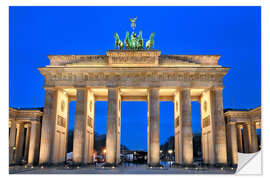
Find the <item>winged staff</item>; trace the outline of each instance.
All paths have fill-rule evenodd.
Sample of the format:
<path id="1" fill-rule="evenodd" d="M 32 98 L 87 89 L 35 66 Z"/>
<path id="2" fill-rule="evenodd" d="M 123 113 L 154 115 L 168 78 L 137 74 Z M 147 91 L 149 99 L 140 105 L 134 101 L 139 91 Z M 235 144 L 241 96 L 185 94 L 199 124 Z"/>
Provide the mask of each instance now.
<path id="1" fill-rule="evenodd" d="M 135 18 L 131 19 L 133 18 L 129 18 L 131 22 L 131 27 L 133 30 L 133 32 L 136 26 L 136 23 L 135 25 L 137 18 L 138 17 Z"/>

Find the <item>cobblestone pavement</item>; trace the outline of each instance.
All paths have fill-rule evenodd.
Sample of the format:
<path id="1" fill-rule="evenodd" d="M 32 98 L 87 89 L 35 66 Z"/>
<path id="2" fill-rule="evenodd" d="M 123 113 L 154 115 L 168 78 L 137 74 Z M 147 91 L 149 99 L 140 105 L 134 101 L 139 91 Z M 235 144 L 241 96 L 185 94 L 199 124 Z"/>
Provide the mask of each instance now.
<path id="1" fill-rule="evenodd" d="M 42 168 L 40 167 L 29 167 L 25 168 L 24 166 L 14 166 L 9 168 L 9 173 L 12 174 L 233 174 L 235 171 L 235 169 L 233 170 L 229 168 L 204 168 L 200 167 L 191 169 L 192 168 L 175 168 L 171 167 L 159 168 L 149 168 L 145 165 L 139 165 L 137 166 L 129 166 L 112 168 L 92 167 L 79 167 L 81 168 L 73 167 L 75 168 L 70 167 L 68 168 L 63 166 L 53 167 Z"/>

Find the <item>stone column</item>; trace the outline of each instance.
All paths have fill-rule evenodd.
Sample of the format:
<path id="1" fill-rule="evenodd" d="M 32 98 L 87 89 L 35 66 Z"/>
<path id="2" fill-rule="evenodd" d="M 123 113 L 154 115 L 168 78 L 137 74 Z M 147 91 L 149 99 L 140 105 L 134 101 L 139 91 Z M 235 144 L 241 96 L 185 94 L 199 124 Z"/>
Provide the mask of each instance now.
<path id="1" fill-rule="evenodd" d="M 203 156 L 202 154 L 203 159 L 203 163 L 206 164 L 214 165 L 216 162 L 215 148 L 214 144 L 215 144 L 214 128 L 211 115 L 212 111 L 211 107 L 210 94 L 210 90 L 206 89 L 205 90 L 202 94 L 200 99 L 201 109 L 201 136 L 202 150 Z"/>
<path id="2" fill-rule="evenodd" d="M 30 165 L 34 165 L 38 164 L 39 155 L 40 141 L 40 122 L 38 121 L 31 121 L 31 129 L 29 147 L 28 164 Z"/>
<path id="3" fill-rule="evenodd" d="M 16 124 L 15 119 L 12 119 L 11 122 L 10 134 L 9 139 L 9 164 L 13 164 L 14 162 L 14 157 L 16 141 L 15 142 L 16 138 Z"/>
<path id="4" fill-rule="evenodd" d="M 53 162 L 54 146 L 54 141 L 56 125 L 56 121 L 57 101 L 58 101 L 57 94 L 57 90 L 55 89 L 45 89 L 45 101 L 43 117 L 42 124 L 41 136 L 40 153 L 39 163 L 42 165 L 43 164 L 49 164 Z"/>
<path id="5" fill-rule="evenodd" d="M 73 163 L 79 165 L 88 163 L 87 162 L 87 160 L 89 155 L 87 151 L 87 146 L 89 142 L 86 142 L 87 124 L 87 118 L 88 120 L 87 113 L 87 108 L 88 90 L 85 88 L 78 88 L 77 91 L 77 97 L 75 113 L 75 122 L 74 131 L 73 150 Z"/>
<path id="6" fill-rule="evenodd" d="M 148 136 L 149 143 L 148 148 L 149 146 L 148 153 L 149 160 L 148 162 L 149 166 L 159 166 L 160 164 L 160 132 L 159 113 L 159 89 L 157 88 L 150 88 L 148 91 L 148 111 L 149 115 L 148 124 L 149 127 Z"/>
<path id="7" fill-rule="evenodd" d="M 31 125 L 30 124 L 26 124 L 26 130 L 27 128 L 25 142 L 24 158 L 24 162 L 27 162 L 28 160 L 29 145 L 30 136 L 31 130 Z"/>
<path id="8" fill-rule="evenodd" d="M 118 157 L 120 157 L 120 155 L 118 155 L 120 152 L 120 142 L 117 142 L 120 140 L 119 135 L 120 132 L 118 132 L 119 128 L 120 119 L 119 118 L 120 109 L 119 103 L 120 99 L 119 90 L 118 88 L 108 88 L 108 104 L 107 109 L 108 107 L 107 116 L 107 126 L 106 145 L 106 161 L 107 165 L 115 165 L 119 162 Z"/>
<path id="9" fill-rule="evenodd" d="M 214 133 L 213 133 L 215 140 L 214 139 L 215 148 L 216 164 L 227 164 L 227 156 L 226 137 L 226 131 L 224 118 L 223 105 L 223 101 L 222 92 L 223 88 L 221 87 L 215 87 L 210 89 L 211 112 L 211 116 L 212 120 Z"/>
<path id="10" fill-rule="evenodd" d="M 227 138 L 228 144 L 228 161 L 230 165 L 237 165 L 238 161 L 238 155 L 237 138 L 237 134 L 236 123 L 232 122 L 229 122 L 227 125 L 227 134 L 228 132 L 227 136 L 228 140 Z"/>
<path id="11" fill-rule="evenodd" d="M 249 124 L 244 124 L 243 127 L 243 132 L 244 148 L 244 153 L 250 153 L 251 147 L 251 140 L 250 129 L 249 125 L 250 126 Z"/>
<path id="12" fill-rule="evenodd" d="M 182 123 L 180 121 L 180 95 L 179 90 L 177 90 L 174 97 L 174 105 L 175 113 L 174 111 L 175 119 L 175 153 L 175 163 L 178 164 L 182 164 L 183 162 L 183 154 L 182 131 Z"/>
<path id="13" fill-rule="evenodd" d="M 21 164 L 22 162 L 23 153 L 24 137 L 24 124 L 22 123 L 18 123 L 17 126 L 16 144 L 15 159 L 15 163 L 17 164 Z"/>
<path id="14" fill-rule="evenodd" d="M 89 155 L 87 163 L 93 163 L 93 159 L 94 145 L 94 121 L 95 117 L 94 113 L 95 105 L 95 100 L 94 93 L 91 89 L 89 92 L 89 101 L 87 102 L 88 108 L 87 107 L 88 112 L 87 127 L 87 132 L 88 146 L 88 155 Z"/>
<path id="15" fill-rule="evenodd" d="M 256 123 L 251 121 L 250 124 L 250 129 L 251 143 L 251 147 L 250 152 L 251 152 L 253 153 L 258 151 L 258 142 L 256 130 Z"/>
<path id="16" fill-rule="evenodd" d="M 237 142 L 238 152 L 243 153 L 244 152 L 243 149 L 242 134 L 241 127 L 242 129 L 241 125 L 237 125 Z"/>
<path id="17" fill-rule="evenodd" d="M 193 139 L 192 128 L 191 109 L 191 104 L 190 89 L 186 88 L 184 89 L 180 89 L 180 122 L 182 125 L 180 132 L 182 132 L 183 154 L 183 164 L 184 164 L 188 165 L 193 163 Z"/>
<path id="18" fill-rule="evenodd" d="M 68 136 L 69 132 L 68 134 L 69 130 L 68 128 L 69 126 L 69 119 L 70 121 L 69 114 L 69 105 L 71 101 L 71 98 L 69 97 L 67 97 L 67 103 L 68 101 L 67 108 L 67 118 L 66 123 L 67 121 L 66 128 L 66 143 L 65 147 L 66 145 L 65 150 L 65 160 L 67 160 L 67 156 L 68 144 Z"/>

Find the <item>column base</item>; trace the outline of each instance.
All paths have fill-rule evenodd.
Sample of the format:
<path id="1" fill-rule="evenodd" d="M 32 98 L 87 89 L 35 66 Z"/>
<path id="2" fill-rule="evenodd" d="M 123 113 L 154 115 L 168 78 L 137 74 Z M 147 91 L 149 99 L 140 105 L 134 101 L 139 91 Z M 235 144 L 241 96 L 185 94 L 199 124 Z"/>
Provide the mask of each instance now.
<path id="1" fill-rule="evenodd" d="M 164 166 L 159 163 L 154 163 L 156 164 L 148 164 L 148 168 L 162 168 Z"/>
<path id="2" fill-rule="evenodd" d="M 40 167 L 44 166 L 42 167 L 47 167 L 60 166 L 65 165 L 65 162 L 61 162 L 57 163 L 48 162 L 46 163 L 41 163 L 37 166 L 42 166 Z M 30 165 L 29 163 L 28 165 Z M 32 163 L 31 165 L 33 165 Z"/>
<path id="3" fill-rule="evenodd" d="M 186 167 L 190 168 L 194 168 L 198 166 L 199 165 L 191 164 L 183 164 L 175 163 L 171 166 L 178 168 L 188 168 Z"/>
<path id="4" fill-rule="evenodd" d="M 101 166 L 103 167 L 106 168 L 104 167 L 114 168 L 118 166 L 120 164 L 114 163 L 105 163 Z"/>

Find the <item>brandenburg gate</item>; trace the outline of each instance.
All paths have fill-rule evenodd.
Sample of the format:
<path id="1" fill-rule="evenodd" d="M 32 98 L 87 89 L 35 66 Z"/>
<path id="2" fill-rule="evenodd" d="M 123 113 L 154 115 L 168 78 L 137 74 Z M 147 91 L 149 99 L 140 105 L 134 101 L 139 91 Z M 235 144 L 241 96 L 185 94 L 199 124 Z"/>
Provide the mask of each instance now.
<path id="1" fill-rule="evenodd" d="M 55 164 L 64 163 L 67 148 L 68 116 L 68 105 L 70 101 L 76 100 L 73 152 L 73 163 L 80 165 L 92 162 L 95 117 L 94 110 L 96 101 L 108 101 L 106 145 L 106 164 L 114 166 L 120 162 L 121 106 L 121 101 L 146 101 L 148 105 L 147 148 L 149 166 L 159 166 L 160 158 L 160 138 L 159 101 L 170 101 L 174 102 L 175 163 L 179 164 L 188 165 L 193 163 L 193 153 L 191 105 L 191 101 L 199 101 L 201 106 L 201 122 L 203 162 L 207 164 L 227 164 L 226 130 L 223 109 L 223 78 L 229 69 L 218 65 L 219 55 L 163 55 L 157 50 L 108 50 L 105 55 L 49 55 L 50 65 L 39 69 L 45 80 L 45 103 L 42 122 L 39 164 Z"/>

